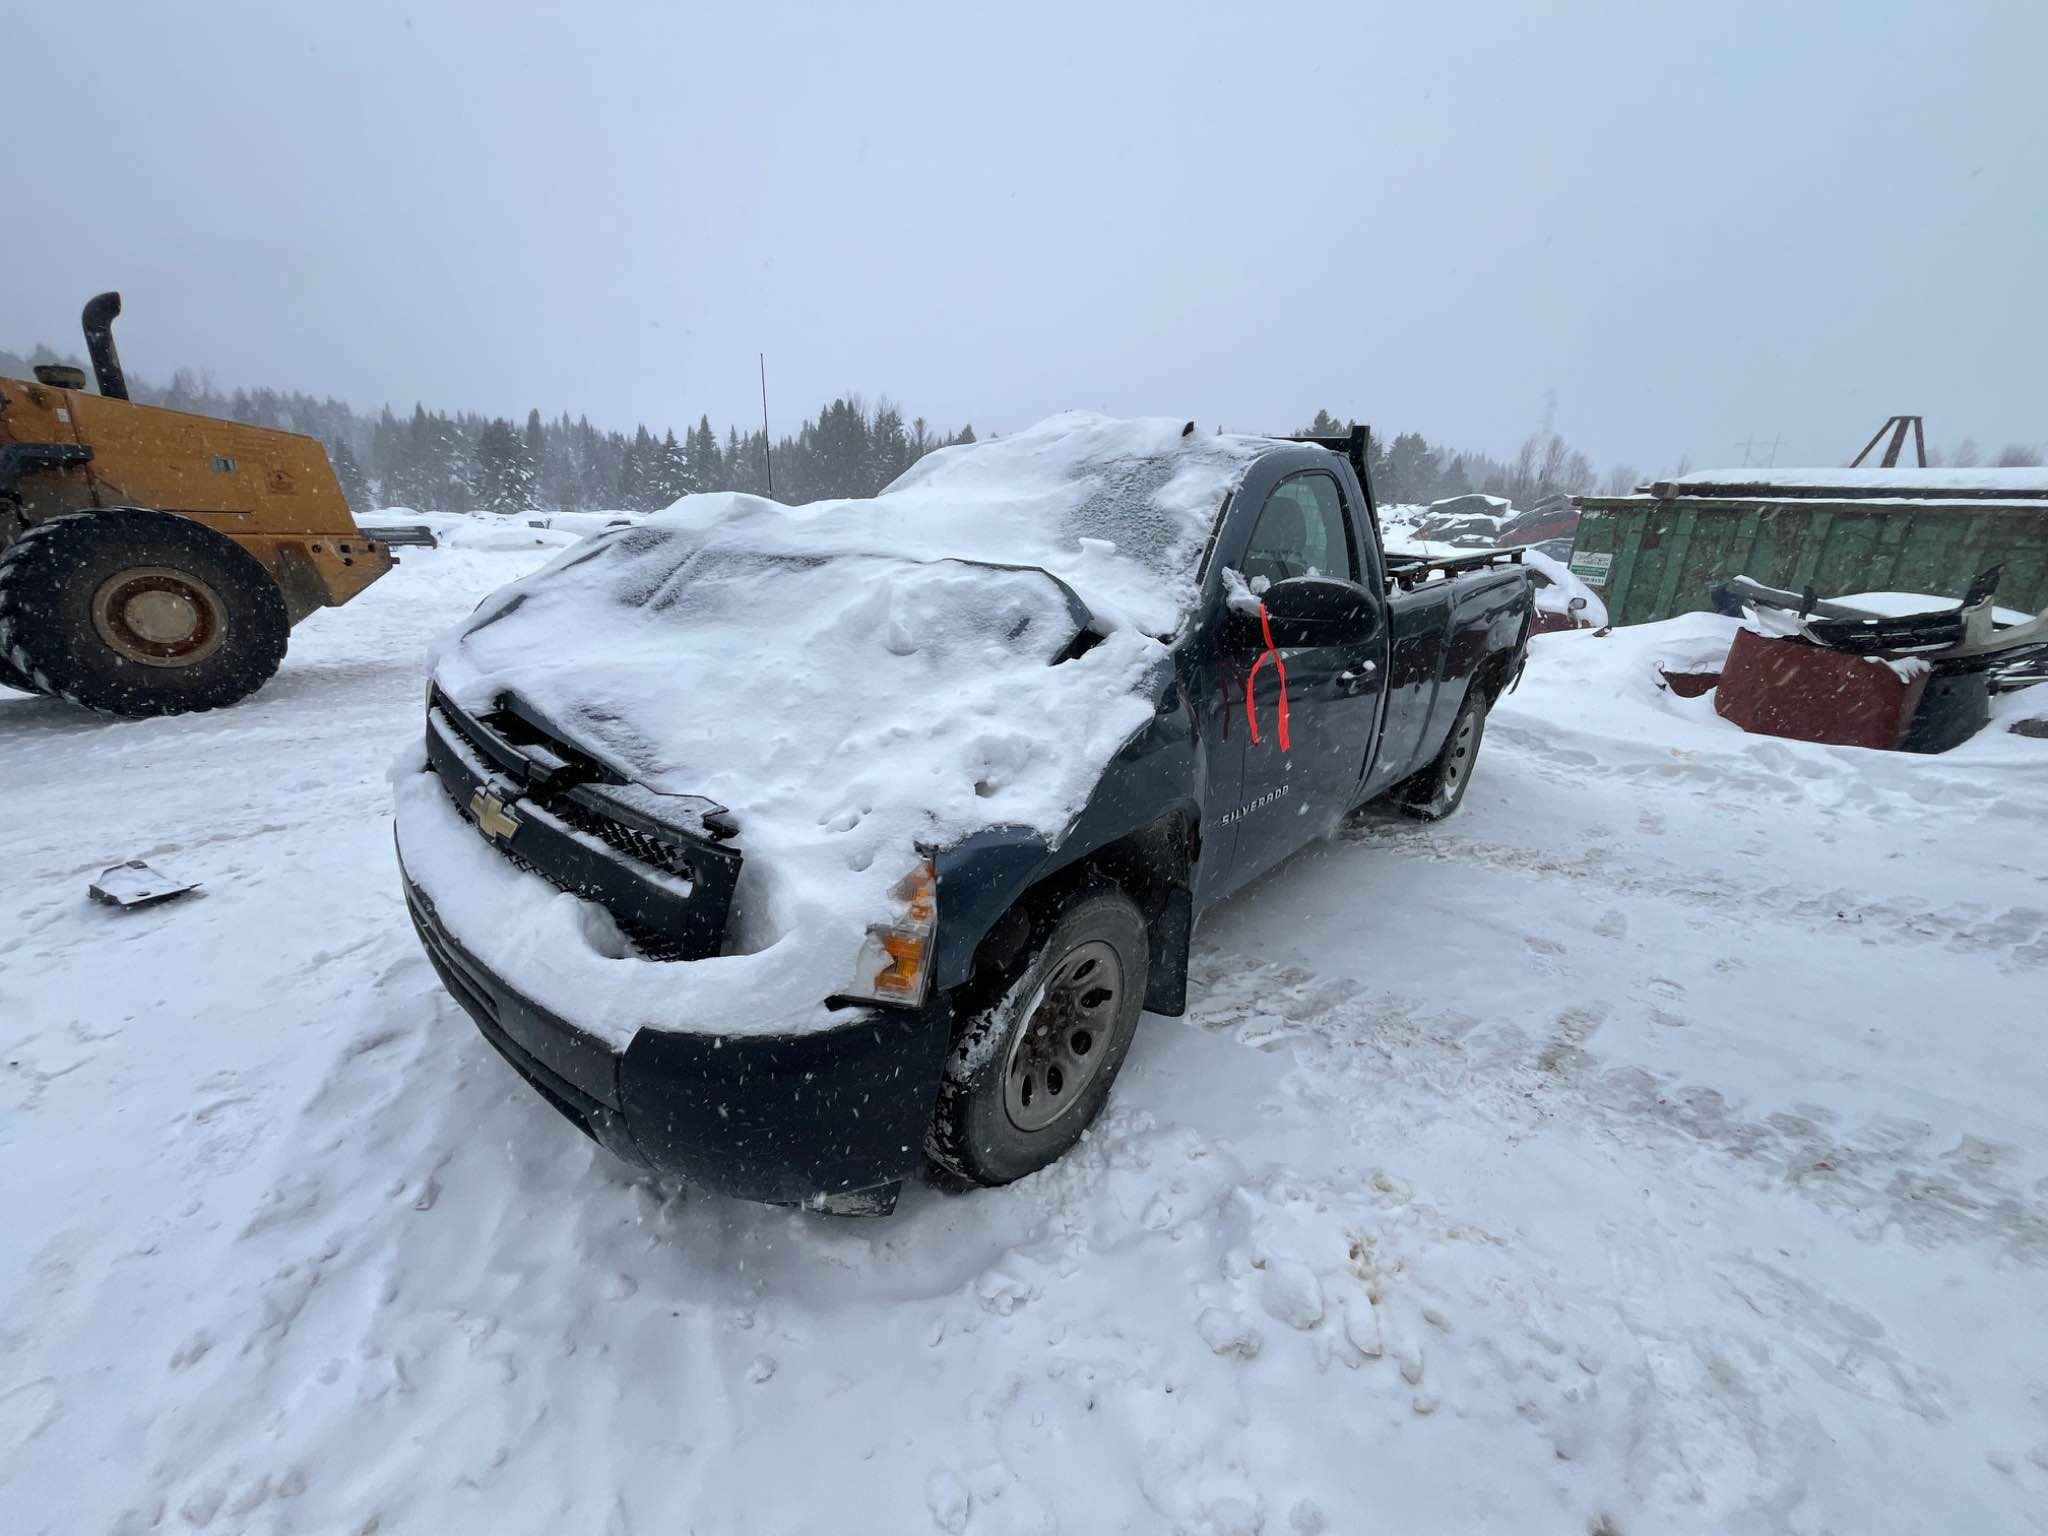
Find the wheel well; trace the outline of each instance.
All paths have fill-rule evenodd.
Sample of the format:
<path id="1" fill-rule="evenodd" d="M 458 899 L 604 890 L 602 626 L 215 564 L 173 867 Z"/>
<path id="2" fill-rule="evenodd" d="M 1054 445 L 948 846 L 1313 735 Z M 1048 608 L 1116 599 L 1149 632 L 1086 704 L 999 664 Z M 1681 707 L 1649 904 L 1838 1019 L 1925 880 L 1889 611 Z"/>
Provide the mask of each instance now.
<path id="1" fill-rule="evenodd" d="M 1080 891 L 1107 884 L 1120 890 L 1134 902 L 1145 917 L 1150 951 L 1145 1004 L 1149 1011 L 1178 1015 L 1184 1011 L 1188 955 L 1192 924 L 1191 862 L 1196 836 L 1191 815 L 1177 810 L 1149 825 L 1096 848 L 1031 884 L 990 928 L 978 944 L 967 988 L 970 996 L 998 992 L 1011 979 L 1031 940 L 1049 928 L 1068 899 Z"/>
<path id="2" fill-rule="evenodd" d="M 1505 690 L 1511 677 L 1511 670 L 1520 647 L 1513 650 L 1500 652 L 1490 657 L 1481 665 L 1472 685 L 1473 691 L 1483 694 L 1490 709 Z"/>

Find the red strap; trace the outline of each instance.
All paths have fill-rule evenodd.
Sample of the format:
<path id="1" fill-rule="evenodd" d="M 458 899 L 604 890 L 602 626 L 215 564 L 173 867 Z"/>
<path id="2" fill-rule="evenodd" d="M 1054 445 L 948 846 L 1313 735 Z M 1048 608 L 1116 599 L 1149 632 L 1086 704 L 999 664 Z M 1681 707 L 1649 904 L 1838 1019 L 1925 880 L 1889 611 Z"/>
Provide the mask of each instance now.
<path id="1" fill-rule="evenodd" d="M 1254 698 L 1255 685 L 1260 668 L 1270 659 L 1275 666 L 1279 684 L 1277 712 L 1277 739 L 1281 752 L 1290 751 L 1289 710 L 1286 670 L 1283 658 L 1273 642 L 1266 606 L 1260 603 L 1260 619 L 1265 648 L 1253 665 L 1245 683 L 1244 697 L 1250 740 L 1255 744 L 1260 741 Z"/>

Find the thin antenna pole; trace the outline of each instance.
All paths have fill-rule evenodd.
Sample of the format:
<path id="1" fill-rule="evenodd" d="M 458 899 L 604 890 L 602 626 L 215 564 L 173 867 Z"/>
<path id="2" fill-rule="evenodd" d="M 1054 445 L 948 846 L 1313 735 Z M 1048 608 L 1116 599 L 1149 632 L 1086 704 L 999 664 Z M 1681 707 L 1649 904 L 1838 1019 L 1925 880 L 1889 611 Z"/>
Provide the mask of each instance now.
<path id="1" fill-rule="evenodd" d="M 772 469 L 772 451 L 770 446 L 769 433 L 768 403 L 765 376 L 765 353 L 757 354 L 759 359 L 763 416 L 764 463 L 766 468 L 767 492 L 768 498 L 772 500 L 774 496 Z"/>

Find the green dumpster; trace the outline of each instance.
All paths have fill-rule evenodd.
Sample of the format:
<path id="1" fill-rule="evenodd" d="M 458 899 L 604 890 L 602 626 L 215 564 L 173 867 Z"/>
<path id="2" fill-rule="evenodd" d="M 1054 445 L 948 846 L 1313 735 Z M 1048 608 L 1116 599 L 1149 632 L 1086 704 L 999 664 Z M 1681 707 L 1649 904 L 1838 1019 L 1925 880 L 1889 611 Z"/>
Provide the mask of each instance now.
<path id="1" fill-rule="evenodd" d="M 2007 471 L 1827 470 L 1757 472 L 1727 471 L 1654 484 L 1632 497 L 1575 497 L 1580 514 L 1569 564 L 1572 571 L 1601 593 L 1614 624 L 1641 623 L 1711 608 L 1709 584 L 1739 574 L 1795 592 L 1812 586 L 1822 597 L 1880 590 L 1960 597 L 1977 574 L 1995 563 L 2004 566 L 1998 605 L 2034 613 L 2048 606 L 2048 472 L 2020 469 Z"/>

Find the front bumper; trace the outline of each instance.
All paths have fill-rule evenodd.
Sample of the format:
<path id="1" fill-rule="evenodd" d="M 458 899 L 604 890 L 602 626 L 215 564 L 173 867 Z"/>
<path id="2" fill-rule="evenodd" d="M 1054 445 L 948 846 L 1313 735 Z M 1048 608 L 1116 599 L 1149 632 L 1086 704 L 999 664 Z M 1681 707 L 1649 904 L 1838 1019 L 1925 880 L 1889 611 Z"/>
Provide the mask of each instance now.
<path id="1" fill-rule="evenodd" d="M 626 1160 L 681 1182 L 737 1198 L 780 1204 L 847 1205 L 847 1197 L 893 1185 L 916 1171 L 950 1038 L 950 1019 L 942 1005 L 919 1010 L 847 1009 L 843 1025 L 798 1035 L 734 1035 L 643 1027 L 622 1053 L 525 997 L 481 964 L 447 932 L 426 892 L 406 876 L 408 909 L 432 965 L 489 1043 L 551 1104 L 590 1137 Z"/>

